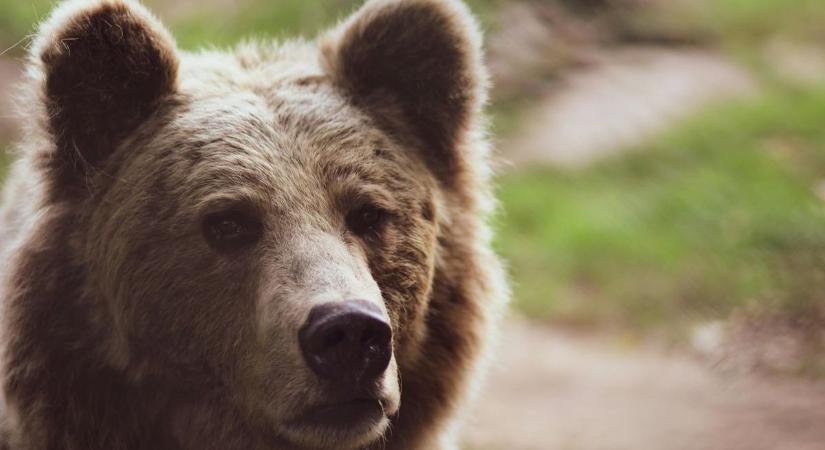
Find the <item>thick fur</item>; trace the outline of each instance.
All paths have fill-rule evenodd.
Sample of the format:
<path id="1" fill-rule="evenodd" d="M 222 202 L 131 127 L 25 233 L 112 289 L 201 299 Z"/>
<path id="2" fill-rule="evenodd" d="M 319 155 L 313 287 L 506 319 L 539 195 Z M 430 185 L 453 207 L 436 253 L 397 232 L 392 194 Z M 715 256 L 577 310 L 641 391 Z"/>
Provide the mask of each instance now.
<path id="1" fill-rule="evenodd" d="M 471 128 L 486 100 L 487 82 L 486 74 L 481 68 L 480 34 L 463 4 L 456 2 L 448 6 L 435 0 L 430 1 L 379 3 L 368 5 L 333 34 L 322 50 L 330 72 L 341 86 L 351 94 L 353 101 L 374 112 L 385 111 L 393 106 L 400 106 L 405 122 L 428 150 L 425 155 L 433 171 L 449 183 L 455 180 L 453 176 L 463 161 L 453 149 L 460 144 L 464 133 Z"/>
<path id="2" fill-rule="evenodd" d="M 456 0 L 370 0 L 359 12 L 314 42 L 246 43 L 229 52 L 178 52 L 170 35 L 142 6 L 127 0 L 72 1 L 62 4 L 41 27 L 32 52 L 22 99 L 28 126 L 6 190 L 0 218 L 2 321 L 2 448 L 17 450 L 74 449 L 447 449 L 455 445 L 455 425 L 478 376 L 484 352 L 508 293 L 500 263 L 491 250 L 487 220 L 493 205 L 482 108 L 487 88 L 477 29 L 465 6 Z M 314 304 L 351 298 L 374 301 L 391 321 L 394 358 L 375 388 L 385 400 L 386 420 L 362 430 L 339 431 L 291 426 L 296 411 L 328 402 L 331 390 L 303 364 L 296 333 Z M 230 254 L 218 252 L 203 239 L 202 217 L 226 207 L 241 207 L 262 222 L 263 234 L 254 247 Z M 368 203 L 386 211 L 387 221 L 370 236 L 356 236 L 347 228 L 347 214 Z"/>

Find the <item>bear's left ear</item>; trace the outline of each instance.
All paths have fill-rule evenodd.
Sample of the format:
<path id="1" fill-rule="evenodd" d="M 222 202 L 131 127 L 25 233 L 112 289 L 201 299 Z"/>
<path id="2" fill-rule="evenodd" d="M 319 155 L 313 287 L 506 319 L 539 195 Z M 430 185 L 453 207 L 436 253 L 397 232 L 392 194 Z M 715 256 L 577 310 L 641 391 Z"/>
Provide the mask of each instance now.
<path id="1" fill-rule="evenodd" d="M 460 145 L 467 133 L 472 130 L 486 100 L 487 78 L 482 61 L 480 32 L 467 7 L 460 0 L 370 0 L 356 13 L 331 33 L 322 43 L 322 63 L 338 85 L 344 88 L 357 103 L 379 111 L 389 103 L 403 113 L 403 119 L 425 146 L 427 163 L 438 177 L 449 183 L 461 164 Z"/>
<path id="2" fill-rule="evenodd" d="M 55 146 L 47 157 L 48 164 L 65 183 L 84 179 L 88 170 L 101 164 L 120 142 L 153 112 L 161 98 L 174 90 L 178 61 L 175 43 L 165 28 L 139 4 L 130 0 L 71 0 L 61 4 L 41 27 L 31 53 L 31 62 L 37 91 L 46 116 L 46 124 Z"/>

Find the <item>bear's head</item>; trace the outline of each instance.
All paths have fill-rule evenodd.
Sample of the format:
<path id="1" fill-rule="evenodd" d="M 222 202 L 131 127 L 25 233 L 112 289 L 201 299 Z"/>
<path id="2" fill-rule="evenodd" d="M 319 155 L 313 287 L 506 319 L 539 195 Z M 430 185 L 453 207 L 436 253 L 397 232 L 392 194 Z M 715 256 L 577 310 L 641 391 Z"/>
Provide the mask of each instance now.
<path id="1" fill-rule="evenodd" d="M 191 54 L 178 50 L 169 32 L 139 4 L 124 0 L 98 0 L 63 4 L 43 26 L 32 50 L 31 82 L 36 86 L 37 104 L 48 144 L 37 148 L 32 157 L 41 172 L 48 203 L 72 210 L 73 227 L 66 244 L 72 263 L 81 269 L 82 294 L 103 311 L 98 321 L 105 330 L 100 344 L 107 366 L 126 374 L 132 382 L 174 387 L 182 397 L 230 408 L 247 422 L 292 446 L 354 448 L 380 438 L 404 401 L 400 379 L 423 358 L 420 345 L 428 336 L 426 319 L 442 247 L 443 227 L 461 227 L 461 213 L 476 207 L 470 194 L 481 159 L 480 111 L 485 100 L 486 80 L 480 59 L 480 38 L 468 11 L 458 0 L 373 0 L 318 41 L 241 45 L 231 52 L 207 51 Z"/>

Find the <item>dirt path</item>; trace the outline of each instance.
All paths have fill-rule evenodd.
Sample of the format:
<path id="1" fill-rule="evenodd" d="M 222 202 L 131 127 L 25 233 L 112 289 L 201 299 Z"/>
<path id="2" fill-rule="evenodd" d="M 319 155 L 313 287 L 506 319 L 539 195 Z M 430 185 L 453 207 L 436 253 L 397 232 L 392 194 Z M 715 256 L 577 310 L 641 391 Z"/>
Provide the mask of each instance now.
<path id="1" fill-rule="evenodd" d="M 818 450 L 825 448 L 825 383 L 770 379 L 753 376 L 727 377 L 690 358 L 664 355 L 650 350 L 622 349 L 596 340 L 553 331 L 520 322 L 510 322 L 505 329 L 498 362 L 483 392 L 479 408 L 467 428 L 467 448 L 477 450 Z"/>
<path id="2" fill-rule="evenodd" d="M 541 163 L 559 166 L 581 166 L 599 158 L 643 143 L 649 138 L 714 102 L 755 92 L 755 83 L 745 71 L 723 57 L 706 51 L 652 48 L 640 47 L 606 52 L 587 68 L 569 72 L 553 89 L 554 93 L 543 100 L 527 114 L 525 124 L 501 148 L 506 150 L 503 156 L 517 165 Z"/>

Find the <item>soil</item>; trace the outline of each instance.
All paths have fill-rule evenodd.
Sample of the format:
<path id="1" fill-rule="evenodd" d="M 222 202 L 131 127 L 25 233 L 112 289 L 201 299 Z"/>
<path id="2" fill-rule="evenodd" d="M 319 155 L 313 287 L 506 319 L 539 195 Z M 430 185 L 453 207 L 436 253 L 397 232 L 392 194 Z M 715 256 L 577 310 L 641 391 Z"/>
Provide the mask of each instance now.
<path id="1" fill-rule="evenodd" d="M 479 403 L 465 429 L 466 448 L 477 450 L 822 450 L 825 445 L 825 383 L 789 378 L 774 378 L 756 374 L 726 373 L 695 358 L 642 347 L 629 347 L 606 339 L 560 331 L 522 321 L 510 321 L 505 327 L 493 371 L 479 397 Z"/>
<path id="2" fill-rule="evenodd" d="M 755 84 L 747 72 L 723 57 L 705 50 L 638 47 L 611 51 L 603 54 L 586 67 L 565 73 L 560 81 L 550 86 L 551 92 L 525 115 L 525 123 L 499 148 L 508 149 L 501 155 L 516 166 L 540 164 L 568 167 L 579 167 L 615 153 L 631 149 L 713 103 L 751 94 L 757 91 Z"/>

